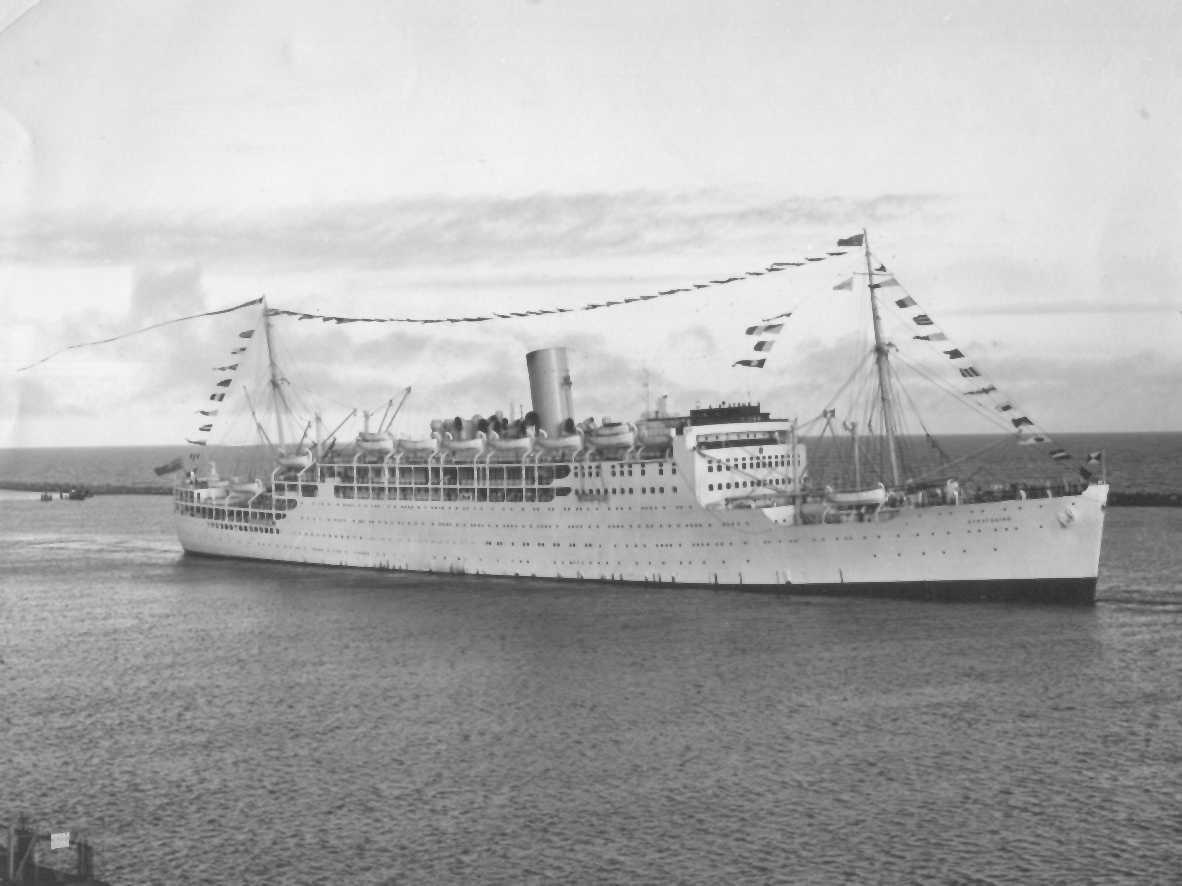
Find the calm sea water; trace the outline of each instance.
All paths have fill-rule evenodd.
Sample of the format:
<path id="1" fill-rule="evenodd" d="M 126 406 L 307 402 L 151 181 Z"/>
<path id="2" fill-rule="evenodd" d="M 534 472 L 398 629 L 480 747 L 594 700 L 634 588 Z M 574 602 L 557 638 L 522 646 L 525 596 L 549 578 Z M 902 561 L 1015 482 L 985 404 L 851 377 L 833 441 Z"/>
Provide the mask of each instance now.
<path id="1" fill-rule="evenodd" d="M 1110 512 L 1095 609 L 795 598 L 774 595 L 389 574 L 184 558 L 171 532 L 168 498 L 126 495 L 41 503 L 27 493 L 0 494 L 0 692 L 4 821 L 24 809 L 46 828 L 83 828 L 97 846 L 99 873 L 115 883 L 1182 883 L 1182 509 L 1113 508 Z"/>

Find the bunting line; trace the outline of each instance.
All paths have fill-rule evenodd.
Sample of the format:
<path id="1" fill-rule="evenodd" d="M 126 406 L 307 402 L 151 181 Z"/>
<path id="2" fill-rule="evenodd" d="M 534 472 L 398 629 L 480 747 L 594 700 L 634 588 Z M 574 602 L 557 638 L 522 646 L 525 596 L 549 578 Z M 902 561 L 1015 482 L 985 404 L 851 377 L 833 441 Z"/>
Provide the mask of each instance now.
<path id="1" fill-rule="evenodd" d="M 647 294 L 602 302 L 589 303 L 576 307 L 555 307 L 457 317 L 361 317 L 334 315 L 280 308 L 267 308 L 270 316 L 291 316 L 301 321 L 314 320 L 341 325 L 352 323 L 454 324 L 484 322 L 596 310 L 672 297 L 713 287 L 728 285 L 771 274 L 840 256 L 846 255 L 846 251 L 835 251 L 816 256 L 808 256 L 799 261 L 780 261 L 772 262 L 758 270 L 746 271 Z"/>
<path id="2" fill-rule="evenodd" d="M 785 325 L 774 321 L 790 318 L 799 306 L 799 302 L 792 310 L 765 319 L 759 324 L 746 327 L 745 335 L 770 336 L 778 335 Z M 732 362 L 732 368 L 740 366 L 750 368 L 763 369 L 766 364 L 766 358 L 747 358 Z M 776 343 L 774 338 L 761 338 L 753 345 L 753 352 L 766 353 L 771 351 Z M 837 239 L 837 247 L 850 246 L 861 246 L 864 242 L 864 234 L 858 234 L 850 237 Z M 833 286 L 833 290 L 852 290 L 854 277 L 850 276 Z M 825 256 L 805 258 L 807 262 L 823 261 L 827 257 L 847 255 L 846 251 L 826 251 Z M 789 263 L 777 262 L 768 267 L 768 271 L 778 270 Z M 790 263 L 797 266 L 801 263 Z"/>
<path id="3" fill-rule="evenodd" d="M 805 257 L 801 260 L 782 260 L 769 263 L 758 270 L 753 270 L 647 294 L 602 302 L 590 303 L 577 307 L 555 307 L 467 316 L 421 317 L 360 317 L 326 314 L 273 307 L 266 308 L 268 316 L 288 316 L 302 320 L 314 320 L 341 325 L 352 323 L 452 324 L 485 322 L 587 311 L 638 303 L 660 298 L 668 298 L 716 286 L 728 285 L 845 255 L 845 251 L 839 250 Z M 263 298 L 259 297 L 230 307 L 179 317 L 107 338 L 67 346 L 17 370 L 22 372 L 41 364 L 67 351 L 116 341 L 166 326 L 198 318 L 228 313 L 262 303 Z M 860 244 L 861 235 L 837 241 L 839 246 Z M 255 334 L 253 329 L 238 334 L 241 339 L 249 339 Z M 245 352 L 245 346 L 231 351 L 231 356 Z M 791 313 L 777 316 L 785 317 Z"/>
<path id="4" fill-rule="evenodd" d="M 1021 413 L 1009 399 L 1005 398 L 996 386 L 990 383 L 961 393 L 983 412 L 989 408 L 976 402 L 974 398 L 985 398 L 993 401 L 992 411 L 1005 418 L 1018 437 L 1018 445 L 1054 444 L 1053 439 L 1028 416 Z M 904 296 L 893 300 L 894 306 L 902 312 L 908 312 L 911 323 L 926 330 L 922 333 L 913 335 L 912 339 L 932 343 L 950 342 L 949 338 L 938 326 L 929 314 L 924 312 L 910 313 L 911 309 L 920 309 L 916 300 L 904 289 Z M 967 355 L 958 347 L 937 346 L 941 354 L 951 361 L 967 361 Z M 960 379 L 979 379 L 983 375 L 974 365 L 956 365 Z M 903 287 L 893 275 L 880 283 L 871 284 L 871 290 L 888 287 Z M 1072 458 L 1065 449 L 1056 446 L 1048 455 L 1056 461 Z M 876 270 L 887 274 L 885 265 L 879 264 Z"/>
<path id="5" fill-rule="evenodd" d="M 239 369 L 240 361 L 225 365 L 213 367 L 213 371 L 234 373 Z M 218 381 L 214 387 L 228 389 L 232 384 L 235 376 L 231 375 Z M 215 392 L 209 395 L 209 400 L 218 403 L 222 402 L 226 396 L 227 391 Z M 210 418 L 218 416 L 218 408 L 197 410 L 200 415 Z M 198 433 L 208 433 L 212 431 L 215 422 L 209 422 L 197 428 Z M 238 337 L 242 339 L 251 339 L 256 331 L 252 328 L 238 333 Z M 231 354 L 238 355 L 243 354 L 249 346 L 245 344 L 232 350 Z M 185 439 L 190 443 L 199 446 L 207 445 L 207 441 Z"/>
<path id="6" fill-rule="evenodd" d="M 160 322 L 130 332 L 124 333 L 108 338 L 71 345 L 54 352 L 45 357 L 25 366 L 19 368 L 16 372 L 22 372 L 41 364 L 67 351 L 113 342 L 166 326 L 199 318 L 229 313 L 254 305 L 260 304 L 264 299 L 260 297 L 229 307 L 190 315 Z"/>

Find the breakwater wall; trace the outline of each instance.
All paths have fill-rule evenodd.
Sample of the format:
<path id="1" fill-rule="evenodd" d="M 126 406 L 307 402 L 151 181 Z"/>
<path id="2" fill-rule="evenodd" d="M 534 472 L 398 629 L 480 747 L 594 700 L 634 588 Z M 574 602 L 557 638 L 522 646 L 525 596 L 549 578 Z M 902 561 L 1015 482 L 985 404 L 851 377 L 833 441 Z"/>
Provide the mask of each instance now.
<path id="1" fill-rule="evenodd" d="M 117 495 L 126 494 L 141 495 L 171 495 L 171 487 L 148 484 L 93 484 L 59 483 L 40 481 L 14 480 L 0 479 L 0 489 L 38 493 L 48 492 L 56 498 L 61 494 L 67 494 L 74 489 L 84 489 L 92 494 Z"/>
<path id="2" fill-rule="evenodd" d="M 1153 507 L 1182 507 L 1182 493 L 1173 493 L 1138 491 L 1121 491 L 1111 490 L 1108 502 L 1110 506 Z"/>

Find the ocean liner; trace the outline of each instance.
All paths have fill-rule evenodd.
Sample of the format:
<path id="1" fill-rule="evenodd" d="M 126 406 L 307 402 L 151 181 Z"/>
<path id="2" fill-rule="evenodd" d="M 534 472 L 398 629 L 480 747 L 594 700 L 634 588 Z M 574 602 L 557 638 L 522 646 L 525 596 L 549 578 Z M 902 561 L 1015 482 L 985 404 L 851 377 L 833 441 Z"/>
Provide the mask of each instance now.
<path id="1" fill-rule="evenodd" d="M 865 292 L 874 336 L 866 356 L 869 400 L 861 422 L 844 420 L 833 407 L 823 409 L 812 424 L 776 417 L 756 403 L 727 403 L 674 413 L 661 406 L 630 422 L 577 420 L 570 359 L 562 346 L 525 355 L 533 408 L 514 420 L 502 414 L 436 420 L 417 437 L 394 437 L 390 409 L 344 445 L 309 423 L 300 441 L 277 447 L 267 481 L 221 477 L 212 463 L 184 473 L 172 491 L 180 544 L 189 554 L 376 569 L 697 587 L 742 588 L 797 593 L 1090 604 L 1094 601 L 1108 484 L 1081 468 L 1082 481 L 989 480 L 926 436 L 905 434 L 892 344 L 883 331 L 883 287 L 901 285 L 873 259 L 864 233 L 837 242 L 864 248 L 865 271 L 834 287 Z M 1055 444 L 1006 400 L 992 406 L 1010 430 L 998 440 L 1018 450 L 1044 449 Z M 284 381 L 271 350 L 272 317 L 285 312 L 263 308 L 272 393 L 282 402 Z M 947 341 L 922 313 L 913 339 Z M 997 389 L 990 385 L 962 393 L 977 406 Z M 912 460 L 907 444 L 917 440 L 932 465 Z M 958 378 L 979 381 L 980 372 L 961 363 Z M 768 322 L 746 330 L 759 336 L 779 329 Z M 1048 464 L 1061 465 L 1066 451 L 1051 448 Z M 903 310 L 916 304 L 908 295 L 892 302 Z M 955 362 L 964 354 L 950 347 L 941 352 Z M 763 367 L 764 356 L 738 364 Z"/>

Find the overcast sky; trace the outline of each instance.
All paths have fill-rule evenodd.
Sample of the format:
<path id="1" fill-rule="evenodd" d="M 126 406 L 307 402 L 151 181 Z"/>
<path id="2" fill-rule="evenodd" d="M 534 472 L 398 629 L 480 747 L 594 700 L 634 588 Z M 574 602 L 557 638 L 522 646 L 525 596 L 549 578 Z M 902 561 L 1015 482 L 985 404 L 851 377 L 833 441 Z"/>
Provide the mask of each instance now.
<path id="1" fill-rule="evenodd" d="M 834 239 L 868 227 L 876 254 L 976 364 L 1050 430 L 1182 430 L 1182 266 L 1177 253 L 1182 201 L 1182 15 L 1176 2 L 850 2 L 252 2 L 51 2 L 0 2 L 0 290 L 5 316 L 0 364 L 0 446 L 184 442 L 239 332 L 257 321 L 245 313 L 175 325 L 116 344 L 72 351 L 22 374 L 15 369 L 66 346 L 266 294 L 274 306 L 346 315 L 470 314 L 615 300 L 731 275 L 833 247 Z M 373 406 L 410 383 L 407 421 L 528 404 L 523 352 L 549 343 L 571 347 L 579 413 L 633 417 L 650 394 L 669 392 L 673 408 L 752 395 L 783 415 L 813 415 L 850 369 L 834 362 L 860 347 L 838 328 L 847 307 L 832 290 L 852 256 L 693 295 L 547 319 L 426 328 L 275 322 L 290 378 L 337 408 Z M 798 306 L 764 370 L 731 368 L 745 353 L 744 325 Z"/>

